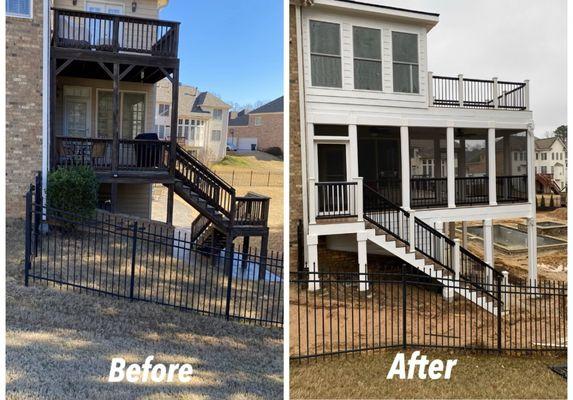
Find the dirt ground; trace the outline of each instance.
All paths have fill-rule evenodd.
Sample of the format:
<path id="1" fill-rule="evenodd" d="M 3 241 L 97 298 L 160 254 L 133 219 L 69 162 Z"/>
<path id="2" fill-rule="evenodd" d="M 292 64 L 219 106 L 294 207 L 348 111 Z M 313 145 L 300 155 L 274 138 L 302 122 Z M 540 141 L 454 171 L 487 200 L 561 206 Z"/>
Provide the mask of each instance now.
<path id="1" fill-rule="evenodd" d="M 241 196 L 251 192 L 255 192 L 270 197 L 269 224 L 269 250 L 283 252 L 283 239 L 284 191 L 282 186 L 236 186 L 237 195 Z M 245 171 L 270 172 L 274 174 L 282 173 L 285 164 L 276 157 L 263 152 L 248 152 L 246 153 L 239 153 L 228 156 L 220 162 L 212 165 L 211 168 L 216 172 Z M 198 213 L 176 194 L 174 204 L 174 225 L 179 227 L 188 228 Z M 166 221 L 167 190 L 163 185 L 156 185 L 153 190 L 152 219 L 160 221 Z M 256 239 L 252 239 L 250 245 L 257 248 L 260 242 Z"/>
<path id="2" fill-rule="evenodd" d="M 9 220 L 7 226 L 6 340 L 7 398 L 12 399 L 151 399 L 217 399 L 221 398 L 242 399 L 273 399 L 282 396 L 282 330 L 226 321 L 219 318 L 203 316 L 169 307 L 59 290 L 39 285 L 23 287 L 23 220 Z M 154 355 L 157 362 L 190 363 L 194 369 L 194 376 L 190 384 L 107 384 L 111 358 L 122 356 L 129 362 L 142 363 L 148 355 Z"/>
<path id="3" fill-rule="evenodd" d="M 367 354 L 350 356 L 338 356 L 331 359 L 304 362 L 291 361 L 290 376 L 290 394 L 292 399 L 399 398 L 486 399 L 550 399 L 565 399 L 567 395 L 567 381 L 552 371 L 547 367 L 565 363 L 565 357 L 556 358 L 550 355 L 527 356 L 488 354 L 476 354 L 455 352 L 422 350 L 422 354 L 427 355 L 429 359 L 457 359 L 458 363 L 452 370 L 451 380 L 423 380 L 419 379 L 403 380 L 395 379 L 387 380 L 386 376 L 398 350 L 386 350 Z M 405 351 L 407 359 L 413 351 Z"/>
<path id="4" fill-rule="evenodd" d="M 538 275 L 540 279 L 552 280 L 567 282 L 567 252 L 562 250 L 556 250 L 548 251 L 538 251 Z M 527 278 L 528 262 L 527 253 L 511 255 L 504 254 L 499 251 L 495 251 L 495 258 L 494 263 L 496 268 L 502 270 L 507 270 L 512 277 L 523 278 Z M 548 221 L 567 223 L 567 208 L 559 208 L 552 211 L 537 211 L 537 222 Z M 514 219 L 512 220 L 496 220 L 495 223 L 515 227 L 520 223 L 524 223 L 525 219 Z M 478 255 L 483 256 L 483 249 L 481 243 L 474 243 L 470 241 L 469 249 Z M 568 239 L 565 237 L 559 237 L 562 239 Z"/>

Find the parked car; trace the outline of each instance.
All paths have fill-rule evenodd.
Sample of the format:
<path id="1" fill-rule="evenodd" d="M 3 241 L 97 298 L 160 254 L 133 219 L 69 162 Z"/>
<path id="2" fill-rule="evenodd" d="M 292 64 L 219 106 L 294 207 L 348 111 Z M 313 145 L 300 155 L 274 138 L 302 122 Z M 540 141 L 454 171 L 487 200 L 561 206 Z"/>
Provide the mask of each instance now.
<path id="1" fill-rule="evenodd" d="M 226 150 L 229 151 L 237 151 L 237 146 L 231 143 L 227 143 L 227 145 Z"/>

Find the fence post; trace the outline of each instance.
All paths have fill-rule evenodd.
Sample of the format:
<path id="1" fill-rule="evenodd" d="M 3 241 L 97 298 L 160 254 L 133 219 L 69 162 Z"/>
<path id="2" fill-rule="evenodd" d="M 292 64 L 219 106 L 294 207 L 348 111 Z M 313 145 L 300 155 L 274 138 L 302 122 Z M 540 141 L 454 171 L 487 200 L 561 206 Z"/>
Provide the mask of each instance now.
<path id="1" fill-rule="evenodd" d="M 253 170 L 251 170 L 250 178 L 250 182 L 249 186 L 252 186 Z"/>
<path id="2" fill-rule="evenodd" d="M 407 319 L 406 321 L 407 313 L 406 307 L 407 303 L 406 282 L 406 278 L 404 270 L 405 265 L 403 263 L 401 268 L 402 296 L 402 348 L 405 350 L 407 346 Z"/>
<path id="3" fill-rule="evenodd" d="M 504 270 L 503 272 L 502 270 L 502 275 L 503 295 L 503 301 L 504 309 L 506 309 L 509 301 L 509 296 L 508 292 L 509 284 L 509 272 Z"/>
<path id="4" fill-rule="evenodd" d="M 132 229 L 133 239 L 132 245 L 131 266 L 130 289 L 130 294 L 129 296 L 130 300 L 134 300 L 134 294 L 135 272 L 136 250 L 137 242 L 137 238 L 138 224 L 136 220 L 133 225 L 133 231 Z"/>
<path id="5" fill-rule="evenodd" d="M 40 171 L 36 177 L 35 185 L 34 206 L 35 211 L 34 222 L 34 256 L 37 256 L 38 250 L 38 239 L 40 231 L 40 227 L 42 223 L 43 205 L 43 197 L 42 190 L 43 192 L 42 183 L 42 175 Z"/>
<path id="6" fill-rule="evenodd" d="M 497 342 L 498 352 L 501 353 L 502 351 L 502 312 L 501 289 L 501 277 L 497 275 L 497 300 L 498 304 L 497 317 Z"/>
<path id="7" fill-rule="evenodd" d="M 231 186 L 234 186 L 234 182 L 235 170 L 233 170 L 232 173 Z"/>
<path id="8" fill-rule="evenodd" d="M 269 169 L 268 173 L 267 182 L 267 186 L 270 186 L 270 176 L 271 174 Z"/>
<path id="9" fill-rule="evenodd" d="M 410 252 L 415 252 L 416 247 L 415 238 L 415 211 L 410 209 L 409 213 L 408 226 L 408 241 L 410 245 Z"/>
<path id="10" fill-rule="evenodd" d="M 29 286 L 29 274 L 31 259 L 31 243 L 32 221 L 32 190 L 33 188 L 31 184 L 26 196 L 26 210 L 25 233 L 25 262 L 24 269 L 25 277 L 24 282 L 25 286 Z"/>
<path id="11" fill-rule="evenodd" d="M 228 234 L 226 247 L 225 254 L 226 257 L 225 262 L 225 268 L 228 274 L 228 280 L 227 284 L 226 297 L 225 316 L 226 320 L 230 320 L 230 304 L 232 288 L 232 279 L 234 252 L 234 245 L 232 239 L 230 239 L 231 235 Z"/>

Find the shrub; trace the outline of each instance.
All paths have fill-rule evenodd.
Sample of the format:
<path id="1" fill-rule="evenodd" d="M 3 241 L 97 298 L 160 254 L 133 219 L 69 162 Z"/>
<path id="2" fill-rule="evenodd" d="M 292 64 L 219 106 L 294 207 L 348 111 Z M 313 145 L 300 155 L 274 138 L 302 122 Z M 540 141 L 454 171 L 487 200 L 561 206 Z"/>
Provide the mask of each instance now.
<path id="1" fill-rule="evenodd" d="M 282 157 L 283 155 L 283 154 L 282 150 L 278 147 L 271 147 L 265 150 L 266 153 L 279 157 Z"/>
<path id="2" fill-rule="evenodd" d="M 78 215 L 78 216 L 88 218 L 94 216 L 97 205 L 98 191 L 98 184 L 96 176 L 93 170 L 90 167 L 80 166 L 78 167 L 71 167 L 61 168 L 49 173 L 47 187 L 46 198 L 48 207 Z"/>

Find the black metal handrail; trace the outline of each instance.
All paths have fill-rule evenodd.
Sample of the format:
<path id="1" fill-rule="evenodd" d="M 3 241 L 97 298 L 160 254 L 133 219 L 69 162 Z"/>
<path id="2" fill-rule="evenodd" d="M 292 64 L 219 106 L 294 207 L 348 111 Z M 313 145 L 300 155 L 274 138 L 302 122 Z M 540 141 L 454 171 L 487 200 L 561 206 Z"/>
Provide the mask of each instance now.
<path id="1" fill-rule="evenodd" d="M 381 229 L 407 245 L 409 245 L 409 229 L 411 214 L 397 205 L 389 201 L 369 186 L 364 185 L 364 218 L 375 226 Z M 450 272 L 455 274 L 454 259 L 455 242 L 451 239 L 418 218 L 414 216 L 414 235 L 415 249 L 432 261 Z M 461 253 L 471 255 L 472 265 L 479 269 L 496 272 L 490 272 L 497 283 L 503 277 L 501 273 L 464 248 L 460 246 Z M 487 290 L 483 281 L 473 281 L 466 279 L 472 285 L 494 297 L 494 293 Z M 463 279 L 472 277 L 471 269 L 467 268 L 459 273 Z"/>
<path id="2" fill-rule="evenodd" d="M 460 277 L 475 286 L 483 290 L 483 292 L 492 297 L 496 298 L 496 292 L 495 288 L 489 290 L 487 289 L 502 283 L 503 274 L 482 260 L 465 248 L 461 247 L 460 252 L 461 259 L 460 262 Z"/>
<path id="3" fill-rule="evenodd" d="M 432 207 L 447 206 L 447 178 L 434 178 L 424 177 L 422 178 L 413 178 L 410 180 L 411 202 L 412 207 Z"/>
<path id="4" fill-rule="evenodd" d="M 497 202 L 528 202 L 528 188 L 527 175 L 516 175 L 514 176 L 496 176 L 496 188 Z"/>
<path id="5" fill-rule="evenodd" d="M 179 23 L 177 22 L 128 16 L 53 8 L 54 19 L 53 26 L 53 46 L 58 47 L 111 52 L 115 53 L 126 52 L 168 57 L 177 57 L 178 49 Z"/>
<path id="6" fill-rule="evenodd" d="M 363 202 L 364 206 L 363 215 L 365 219 L 384 231 L 409 246 L 408 236 L 408 232 L 410 213 L 404 210 L 399 206 L 385 198 L 374 189 L 367 185 L 363 185 L 364 189 L 363 195 L 364 199 Z"/>
<path id="7" fill-rule="evenodd" d="M 489 80 L 462 78 L 462 85 L 460 91 L 460 81 L 459 77 L 432 76 L 432 91 L 433 97 L 430 101 L 432 106 L 441 107 L 462 107 L 467 108 L 490 109 L 494 109 L 497 99 L 497 108 L 508 110 L 527 110 L 525 90 L 526 83 L 520 82 L 497 81 L 497 86 L 495 80 Z"/>

